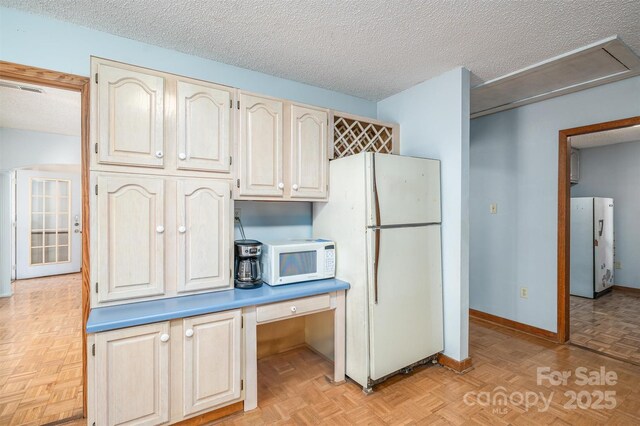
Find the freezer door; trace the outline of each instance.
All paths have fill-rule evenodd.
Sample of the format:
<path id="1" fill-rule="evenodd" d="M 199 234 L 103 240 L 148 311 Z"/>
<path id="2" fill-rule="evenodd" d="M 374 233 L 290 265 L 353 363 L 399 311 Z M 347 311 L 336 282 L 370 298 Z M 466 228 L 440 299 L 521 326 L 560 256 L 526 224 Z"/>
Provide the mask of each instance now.
<path id="1" fill-rule="evenodd" d="M 610 198 L 594 198 L 594 265 L 595 291 L 600 292 L 613 285 L 614 259 L 613 246 L 614 242 L 613 215 L 614 201 Z"/>
<path id="2" fill-rule="evenodd" d="M 440 225 L 368 230 L 368 240 L 371 248 L 369 282 L 369 300 L 370 378 L 376 380 L 443 350 L 443 312 Z M 376 256 L 376 232 L 378 235 L 378 255 Z M 376 273 L 375 257 L 378 259 Z"/>
<path id="3" fill-rule="evenodd" d="M 593 265 L 594 249 L 593 216 L 593 198 L 571 198 L 570 231 L 570 295 L 592 298 L 594 297 L 594 269 Z"/>
<path id="4" fill-rule="evenodd" d="M 368 226 L 384 225 L 397 225 L 441 222 L 440 193 L 440 162 L 436 160 L 387 154 L 369 154 L 367 171 L 370 177 L 368 180 L 370 188 L 368 220 Z M 379 223 L 377 223 L 376 210 L 379 209 Z"/>

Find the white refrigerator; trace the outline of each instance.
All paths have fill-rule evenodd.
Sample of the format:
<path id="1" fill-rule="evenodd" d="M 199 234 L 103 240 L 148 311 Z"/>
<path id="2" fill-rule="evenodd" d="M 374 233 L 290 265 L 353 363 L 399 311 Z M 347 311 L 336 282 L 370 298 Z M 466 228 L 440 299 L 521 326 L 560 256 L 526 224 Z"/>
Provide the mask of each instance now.
<path id="1" fill-rule="evenodd" d="M 336 277 L 352 284 L 346 296 L 346 374 L 369 392 L 372 386 L 392 374 L 418 363 L 443 350 L 443 318 L 441 240 L 440 161 L 435 160 L 384 154 L 362 153 L 331 161 L 330 166 L 330 194 L 328 203 L 313 203 L 313 236 L 327 238 L 336 242 Z"/>
<path id="2" fill-rule="evenodd" d="M 571 198 L 570 285 L 570 295 L 593 298 L 613 285 L 614 271 L 614 232 L 613 223 L 614 202 L 612 198 L 584 197 Z"/>

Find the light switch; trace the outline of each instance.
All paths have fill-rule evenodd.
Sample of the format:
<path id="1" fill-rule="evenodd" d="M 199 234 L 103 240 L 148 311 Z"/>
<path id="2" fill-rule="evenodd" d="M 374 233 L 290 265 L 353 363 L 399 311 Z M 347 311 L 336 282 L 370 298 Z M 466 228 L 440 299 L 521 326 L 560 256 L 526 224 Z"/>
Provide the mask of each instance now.
<path id="1" fill-rule="evenodd" d="M 520 290 L 520 297 L 524 299 L 527 299 L 528 297 L 528 288 L 526 287 L 521 287 Z"/>
<path id="2" fill-rule="evenodd" d="M 490 204 L 490 210 L 489 208 L 490 214 L 497 214 L 497 203 L 494 203 Z"/>

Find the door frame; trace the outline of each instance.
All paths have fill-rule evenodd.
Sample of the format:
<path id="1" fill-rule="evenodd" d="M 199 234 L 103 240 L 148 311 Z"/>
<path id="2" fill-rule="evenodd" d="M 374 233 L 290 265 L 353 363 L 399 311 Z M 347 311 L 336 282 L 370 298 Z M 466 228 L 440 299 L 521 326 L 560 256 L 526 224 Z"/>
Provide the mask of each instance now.
<path id="1" fill-rule="evenodd" d="M 566 343 L 570 337 L 570 212 L 570 163 L 571 145 L 568 137 L 574 136 L 621 128 L 640 125 L 640 115 L 628 118 L 561 130 L 559 132 L 558 192 L 557 265 L 557 338 L 560 343 Z"/>
<path id="2" fill-rule="evenodd" d="M 54 71 L 46 69 L 13 63 L 0 60 L 0 79 L 10 80 L 79 92 L 81 96 L 81 183 L 82 205 L 82 259 L 81 263 L 82 283 L 82 353 L 83 375 L 83 416 L 87 416 L 87 350 L 86 325 L 89 314 L 90 263 L 89 242 L 90 235 L 89 222 L 89 164 L 90 160 L 89 119 L 90 101 L 89 97 L 90 79 L 86 77 Z"/>

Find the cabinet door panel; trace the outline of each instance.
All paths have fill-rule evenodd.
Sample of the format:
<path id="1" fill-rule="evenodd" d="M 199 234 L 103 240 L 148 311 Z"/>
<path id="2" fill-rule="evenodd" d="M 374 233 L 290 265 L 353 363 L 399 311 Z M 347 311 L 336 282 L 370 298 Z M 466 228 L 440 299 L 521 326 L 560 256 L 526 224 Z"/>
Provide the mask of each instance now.
<path id="1" fill-rule="evenodd" d="M 164 125 L 164 78 L 100 63 L 98 67 L 98 95 L 97 104 L 98 114 L 99 162 L 103 163 L 152 167 L 163 167 Z"/>
<path id="2" fill-rule="evenodd" d="M 291 175 L 290 198 L 327 198 L 328 168 L 327 139 L 327 130 L 328 116 L 327 112 L 295 105 L 292 105 L 290 110 L 291 136 Z"/>
<path id="3" fill-rule="evenodd" d="M 241 99 L 239 158 L 240 195 L 247 195 L 279 197 L 284 195 L 283 170 L 282 138 L 283 104 L 279 101 L 242 94 Z"/>
<path id="4" fill-rule="evenodd" d="M 178 81 L 177 86 L 178 117 L 177 122 L 177 168 L 181 169 L 226 172 L 230 172 L 230 105 L 231 95 L 230 91 L 213 87 Z"/>
<path id="5" fill-rule="evenodd" d="M 117 425 L 157 425 L 169 421 L 169 372 L 170 367 L 169 342 L 161 339 L 162 335 L 169 336 L 169 322 L 164 322 L 100 333 L 96 334 L 95 386 L 96 404 L 96 424 L 108 426 Z"/>
<path id="6" fill-rule="evenodd" d="M 185 332 L 183 353 L 184 357 L 184 412 L 185 416 L 240 398 L 241 392 L 241 346 L 241 310 L 236 310 L 185 319 L 183 323 Z M 193 335 L 188 336 L 191 330 Z"/>
<path id="7" fill-rule="evenodd" d="M 210 289 L 224 289 L 232 287 L 230 268 L 231 222 L 232 202 L 230 198 L 230 186 L 228 182 L 208 180 L 189 179 L 178 181 L 177 197 L 178 215 L 178 292 L 192 291 Z"/>
<path id="8" fill-rule="evenodd" d="M 98 186 L 98 206 L 97 227 L 98 251 L 94 267 L 98 268 L 98 302 L 104 302 L 164 294 L 164 181 L 160 179 L 136 177 L 124 177 L 109 175 L 99 175 L 97 180 Z"/>

